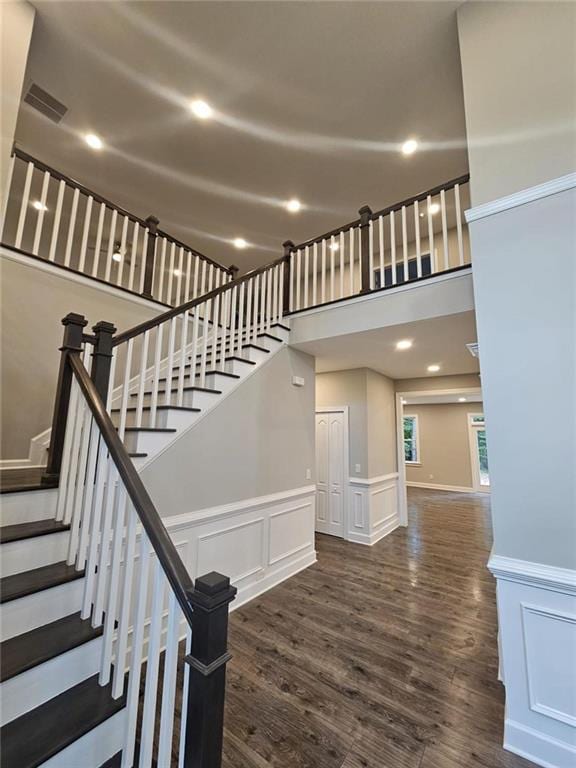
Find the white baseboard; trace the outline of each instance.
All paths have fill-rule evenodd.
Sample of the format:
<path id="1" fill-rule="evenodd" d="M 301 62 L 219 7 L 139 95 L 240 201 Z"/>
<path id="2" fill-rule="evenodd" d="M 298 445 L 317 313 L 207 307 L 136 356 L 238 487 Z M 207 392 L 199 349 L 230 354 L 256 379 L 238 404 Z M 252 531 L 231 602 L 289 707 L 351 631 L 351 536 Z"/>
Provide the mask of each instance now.
<path id="1" fill-rule="evenodd" d="M 475 489 L 471 487 L 446 485 L 438 484 L 426 483 L 411 481 L 407 481 L 405 486 L 411 487 L 444 491 L 466 493 L 476 493 Z"/>
<path id="2" fill-rule="evenodd" d="M 576 746 L 565 743 L 508 719 L 505 721 L 504 748 L 544 768 L 574 768 L 576 764 Z"/>
<path id="3" fill-rule="evenodd" d="M 576 571 L 492 554 L 487 565 L 497 580 L 499 637 L 506 694 L 505 748 L 546 768 L 574 768 L 576 761 Z"/>

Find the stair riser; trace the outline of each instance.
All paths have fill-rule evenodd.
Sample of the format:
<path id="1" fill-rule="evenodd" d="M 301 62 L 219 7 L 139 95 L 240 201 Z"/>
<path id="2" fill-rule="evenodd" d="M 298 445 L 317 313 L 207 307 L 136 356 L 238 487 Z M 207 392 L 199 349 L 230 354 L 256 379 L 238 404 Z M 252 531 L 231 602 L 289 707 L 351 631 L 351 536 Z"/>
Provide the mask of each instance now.
<path id="1" fill-rule="evenodd" d="M 63 531 L 2 544 L 0 548 L 0 575 L 4 577 L 20 573 L 54 563 L 66 560 L 69 540 L 69 531 Z"/>
<path id="2" fill-rule="evenodd" d="M 161 409 L 157 411 L 154 425 L 150 423 L 150 412 L 146 410 L 143 414 L 141 426 L 147 427 L 152 426 L 157 428 L 180 429 L 190 426 L 200 414 L 196 412 Z M 126 426 L 136 426 L 137 415 L 136 412 L 128 412 Z M 119 418 L 116 413 L 113 420 L 118 427 Z"/>
<path id="3" fill-rule="evenodd" d="M 215 372 L 205 376 L 205 387 L 210 388 L 217 389 L 222 391 L 226 391 L 232 388 L 234 385 L 235 380 L 225 375 Z M 192 380 L 189 376 L 189 371 L 187 369 L 183 387 L 194 386 L 200 386 L 200 378 L 199 374 Z M 179 385 L 179 377 L 177 373 L 172 377 L 172 388 L 176 389 Z M 165 382 L 161 382 L 161 386 L 164 386 Z"/>
<path id="4" fill-rule="evenodd" d="M 187 391 L 189 392 L 183 392 L 183 402 L 178 404 L 187 407 L 194 407 L 204 409 L 213 405 L 215 401 L 219 396 L 217 393 L 210 392 Z M 144 395 L 144 407 L 150 406 L 152 395 Z M 176 405 L 177 393 L 172 393 L 172 404 Z M 160 397 L 161 404 L 164 404 L 163 394 Z"/>
<path id="5" fill-rule="evenodd" d="M 0 698 L 2 702 L 1 721 L 2 726 L 94 675 L 98 673 L 101 658 L 102 638 L 100 637 L 83 644 L 6 681 L 0 685 Z"/>
<path id="6" fill-rule="evenodd" d="M 23 597 L 0 605 L 0 641 L 19 635 L 80 610 L 81 606 L 84 584 L 84 579 L 82 578 Z"/>
<path id="7" fill-rule="evenodd" d="M 56 509 L 57 489 L 43 490 L 2 494 L 0 501 L 0 524 L 4 526 L 37 521 L 43 519 L 54 518 Z"/>
<path id="8" fill-rule="evenodd" d="M 126 715 L 126 711 L 124 708 L 63 750 L 42 764 L 39 768 L 97 768 L 122 749 Z"/>
<path id="9" fill-rule="evenodd" d="M 129 453 L 146 453 L 151 456 L 155 455 L 167 445 L 175 439 L 177 433 L 155 432 L 126 432 L 124 439 L 124 444 Z"/>

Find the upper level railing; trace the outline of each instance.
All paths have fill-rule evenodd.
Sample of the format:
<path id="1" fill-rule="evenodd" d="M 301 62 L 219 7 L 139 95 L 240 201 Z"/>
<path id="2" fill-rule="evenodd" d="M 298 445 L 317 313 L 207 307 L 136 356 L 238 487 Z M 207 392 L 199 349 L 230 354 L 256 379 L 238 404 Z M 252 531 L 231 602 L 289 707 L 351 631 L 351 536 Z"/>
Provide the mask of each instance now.
<path id="1" fill-rule="evenodd" d="M 170 306 L 177 306 L 229 281 L 233 277 L 235 268 L 224 267 L 170 235 L 158 229 L 159 221 L 154 215 L 143 220 L 72 179 L 16 148 L 11 161 L 9 189 L 3 214 L 1 239 L 3 244 L 92 278 Z"/>
<path id="2" fill-rule="evenodd" d="M 284 244 L 285 256 L 289 261 L 288 296 L 287 307 L 292 313 L 377 290 L 396 287 L 413 281 L 470 265 L 470 249 L 463 211 L 469 202 L 469 176 L 465 175 L 375 213 L 367 206 L 361 207 L 358 219 L 323 235 L 297 245 L 289 241 Z"/>
<path id="3" fill-rule="evenodd" d="M 112 395 L 110 341 L 113 328 L 104 322 L 94 327 L 94 335 L 84 334 L 85 318 L 71 313 L 63 321 L 65 326 L 47 479 L 59 478 L 56 519 L 70 526 L 67 562 L 85 573 L 81 618 L 90 619 L 94 628 L 103 627 L 99 671 L 99 685 L 108 686 L 112 697 L 123 701 L 126 711 L 123 722 L 122 768 L 132 768 L 139 748 L 139 766 L 171 766 L 174 742 L 178 743 L 179 765 L 183 768 L 217 768 L 221 761 L 225 678 L 228 607 L 236 593 L 228 578 L 212 572 L 193 582 L 107 412 Z M 176 718 L 178 666 L 184 664 L 181 718 Z M 178 653 L 181 637 L 186 636 L 186 655 L 183 661 Z M 145 681 L 141 678 L 146 658 Z M 163 671 L 159 661 L 164 652 Z"/>

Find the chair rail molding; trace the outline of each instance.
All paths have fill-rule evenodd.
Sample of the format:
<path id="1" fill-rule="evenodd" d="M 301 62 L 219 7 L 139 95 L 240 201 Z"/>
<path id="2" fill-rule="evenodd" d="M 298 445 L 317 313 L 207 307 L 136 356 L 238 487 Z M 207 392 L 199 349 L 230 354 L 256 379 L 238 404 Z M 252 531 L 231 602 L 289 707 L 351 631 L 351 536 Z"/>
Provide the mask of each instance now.
<path id="1" fill-rule="evenodd" d="M 512 208 L 524 205 L 546 197 L 576 188 L 576 173 L 570 173 L 565 175 L 494 200 L 471 208 L 465 211 L 465 220 L 469 223 L 503 212 Z"/>
<path id="2" fill-rule="evenodd" d="M 490 558 L 487 566 L 493 575 L 498 579 L 559 591 L 566 594 L 576 596 L 576 570 L 557 567 L 498 555 L 493 553 Z"/>

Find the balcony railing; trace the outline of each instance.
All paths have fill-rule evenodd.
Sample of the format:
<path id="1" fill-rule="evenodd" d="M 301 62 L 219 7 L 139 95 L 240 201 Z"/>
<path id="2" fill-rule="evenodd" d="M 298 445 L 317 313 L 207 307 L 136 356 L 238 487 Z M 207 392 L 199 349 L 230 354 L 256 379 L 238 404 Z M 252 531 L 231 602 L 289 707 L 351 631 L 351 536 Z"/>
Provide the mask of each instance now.
<path id="1" fill-rule="evenodd" d="M 393 288 L 407 283 L 469 266 L 471 261 L 468 235 L 463 211 L 469 204 L 469 175 L 465 175 L 375 213 L 367 206 L 361 207 L 358 219 L 330 232 L 297 245 L 289 241 L 284 244 L 285 256 L 289 263 L 288 296 L 287 305 L 291 313 L 297 312 L 373 291 Z"/>
<path id="2" fill-rule="evenodd" d="M 1 229 L 2 244 L 93 279 L 171 306 L 177 306 L 229 282 L 235 269 L 222 266 L 198 251 L 159 229 L 159 221 L 154 215 L 143 220 L 74 180 L 16 148 L 13 153 L 9 187 Z"/>

